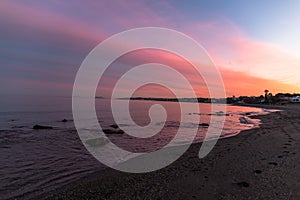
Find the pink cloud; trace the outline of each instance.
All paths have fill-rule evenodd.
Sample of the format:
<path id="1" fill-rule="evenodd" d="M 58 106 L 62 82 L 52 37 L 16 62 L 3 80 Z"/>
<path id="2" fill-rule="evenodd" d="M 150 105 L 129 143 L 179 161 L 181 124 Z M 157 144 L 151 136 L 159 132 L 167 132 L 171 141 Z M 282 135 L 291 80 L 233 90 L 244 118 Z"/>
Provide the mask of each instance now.
<path id="1" fill-rule="evenodd" d="M 106 95 L 110 96 L 110 92 L 114 85 L 121 75 L 127 72 L 131 68 L 140 64 L 154 62 L 163 64 L 170 66 L 178 71 L 186 77 L 194 87 L 194 90 L 198 96 L 207 97 L 209 96 L 207 87 L 201 75 L 187 62 L 181 58 L 167 52 L 163 52 L 155 50 L 144 50 L 138 51 L 123 56 L 112 65 L 107 72 L 107 74 L 100 83 L 101 87 L 99 88 L 98 92 L 102 91 L 102 87 L 105 86 Z M 300 91 L 300 87 L 290 84 L 286 84 L 276 80 L 265 78 L 256 77 L 245 72 L 240 72 L 229 69 L 225 67 L 219 67 L 222 76 L 224 81 L 226 91 L 228 96 L 237 95 L 235 96 L 246 95 L 260 95 L 267 87 L 272 93 L 285 92 L 293 92 Z M 136 93 L 137 96 L 159 96 L 170 97 L 166 90 L 163 89 L 156 86 L 149 86 L 143 88 Z M 181 92 L 187 96 L 191 96 L 190 92 L 183 86 Z M 166 78 L 173 75 L 165 74 Z M 107 77 L 107 75 L 112 75 L 111 77 Z M 173 83 L 177 83 L 175 79 Z"/>
<path id="2" fill-rule="evenodd" d="M 300 85 L 300 79 L 296 76 L 299 72 L 300 60 L 298 57 L 294 56 L 293 52 L 289 52 L 278 45 L 257 40 L 250 39 L 245 32 L 232 22 L 228 20 L 221 20 L 221 21 L 202 24 L 203 23 L 190 24 L 186 30 L 191 33 L 192 37 L 197 39 L 207 50 L 217 65 L 223 68 L 234 71 L 247 73 L 252 76 L 257 77 L 275 80 L 287 84 Z"/>

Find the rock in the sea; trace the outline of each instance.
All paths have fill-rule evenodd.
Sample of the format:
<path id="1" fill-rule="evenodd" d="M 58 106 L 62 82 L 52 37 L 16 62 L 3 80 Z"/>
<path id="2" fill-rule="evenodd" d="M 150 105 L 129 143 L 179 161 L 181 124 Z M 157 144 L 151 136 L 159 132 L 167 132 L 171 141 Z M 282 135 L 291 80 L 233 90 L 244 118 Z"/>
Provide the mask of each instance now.
<path id="1" fill-rule="evenodd" d="M 253 124 L 253 122 L 247 118 L 245 117 L 240 117 L 239 119 L 240 123 L 245 124 Z"/>
<path id="2" fill-rule="evenodd" d="M 209 127 L 209 124 L 207 123 L 200 123 L 199 126 L 204 127 Z"/>
<path id="3" fill-rule="evenodd" d="M 66 119 L 64 119 L 60 122 L 68 122 L 68 120 Z"/>
<path id="4" fill-rule="evenodd" d="M 230 115 L 221 111 L 220 112 L 216 112 L 215 115 L 220 116 L 228 116 Z"/>
<path id="5" fill-rule="evenodd" d="M 122 130 L 117 130 L 107 129 L 103 129 L 103 132 L 106 134 L 124 134 L 124 131 Z"/>
<path id="6" fill-rule="evenodd" d="M 116 124 L 113 124 L 109 126 L 113 128 L 115 129 L 118 129 L 120 127 Z"/>
<path id="7" fill-rule="evenodd" d="M 25 126 L 12 126 L 13 129 L 21 128 L 25 128 Z"/>
<path id="8" fill-rule="evenodd" d="M 34 125 L 33 128 L 33 129 L 37 130 L 42 129 L 53 129 L 53 127 L 49 126 L 38 125 Z"/>
<path id="9" fill-rule="evenodd" d="M 221 116 L 229 116 L 229 114 L 225 113 L 222 111 L 218 111 L 218 112 L 211 114 L 208 115 Z"/>

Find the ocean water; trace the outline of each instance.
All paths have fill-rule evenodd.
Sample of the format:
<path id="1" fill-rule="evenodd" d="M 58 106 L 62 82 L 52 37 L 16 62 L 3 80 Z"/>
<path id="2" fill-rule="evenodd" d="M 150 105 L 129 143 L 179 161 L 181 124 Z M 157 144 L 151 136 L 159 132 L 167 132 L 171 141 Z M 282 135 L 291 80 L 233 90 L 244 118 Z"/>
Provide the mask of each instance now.
<path id="1" fill-rule="evenodd" d="M 80 178 L 98 170 L 105 169 L 104 165 L 100 163 L 86 150 L 79 137 L 76 130 L 72 119 L 71 98 L 60 97 L 9 96 L 0 98 L 0 145 L 1 149 L 0 156 L 0 199 L 9 199 L 11 198 L 28 199 L 41 193 L 46 192 Z M 198 127 L 198 132 L 193 142 L 198 142 L 202 141 L 206 133 L 207 127 L 203 126 L 199 126 L 199 123 L 207 123 L 212 127 L 218 128 L 218 115 L 226 114 L 226 120 L 222 132 L 221 137 L 228 137 L 236 135 L 242 130 L 254 128 L 259 126 L 259 120 L 252 120 L 247 116 L 261 114 L 265 114 L 271 111 L 256 108 L 233 106 L 227 105 L 227 109 L 226 113 L 211 113 L 210 104 L 197 104 L 201 112 L 194 112 L 190 108 L 195 103 L 183 103 L 187 109 L 181 113 L 177 102 L 132 101 L 130 105 L 130 113 L 134 123 L 144 127 L 152 121 L 154 130 L 158 127 L 163 127 L 159 133 L 149 138 L 136 138 L 127 134 L 115 135 L 108 135 L 109 139 L 120 147 L 133 152 L 145 152 L 154 151 L 164 146 L 170 142 L 177 132 L 179 125 L 183 126 L 184 132 L 188 133 L 193 128 Z M 109 104 L 107 99 L 96 99 L 96 109 L 99 122 L 103 128 L 112 129 L 110 126 L 115 123 L 111 114 Z M 155 104 L 159 104 L 163 106 L 167 114 L 166 121 L 161 121 L 161 117 L 157 117 L 157 121 L 153 121 L 148 114 L 150 107 Z M 134 126 L 132 120 L 125 118 L 119 127 L 128 130 Z M 32 128 L 35 124 L 53 126 L 52 130 L 33 130 Z M 180 115 L 185 115 L 188 120 L 180 125 Z M 179 140 L 178 145 L 184 144 L 185 138 L 184 133 Z M 209 123 L 212 116 L 216 119 L 214 123 Z M 67 122 L 62 122 L 63 119 L 67 119 Z M 211 140 L 216 136 L 211 135 Z M 113 100 L 117 102 L 122 100 Z"/>

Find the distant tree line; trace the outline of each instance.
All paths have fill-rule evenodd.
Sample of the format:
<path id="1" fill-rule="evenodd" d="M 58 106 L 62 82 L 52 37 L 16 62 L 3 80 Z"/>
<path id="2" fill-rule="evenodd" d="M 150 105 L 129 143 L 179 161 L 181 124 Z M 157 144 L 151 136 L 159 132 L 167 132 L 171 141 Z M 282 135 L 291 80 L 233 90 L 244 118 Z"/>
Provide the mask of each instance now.
<path id="1" fill-rule="evenodd" d="M 144 97 L 140 97 L 122 98 L 119 99 L 123 99 L 137 100 L 156 101 L 160 101 L 179 102 L 186 102 L 213 103 L 221 103 L 234 104 L 238 103 L 240 104 L 244 103 L 251 104 L 283 104 L 290 103 L 290 99 L 294 97 L 299 97 L 300 95 L 299 93 L 278 93 L 274 96 L 270 91 L 266 89 L 262 95 L 258 96 L 244 96 L 236 97 L 234 96 L 226 98 L 200 98 L 202 97 L 194 98 L 166 98 Z"/>
<path id="2" fill-rule="evenodd" d="M 290 103 L 290 99 L 294 97 L 299 97 L 300 95 L 299 93 L 278 93 L 275 95 L 274 95 L 268 91 L 270 90 L 265 89 L 267 90 L 264 90 L 264 95 L 256 96 L 241 96 L 237 98 L 233 96 L 234 97 L 227 98 L 227 103 L 231 104 L 234 103 L 238 103 L 257 104 L 283 104 Z"/>

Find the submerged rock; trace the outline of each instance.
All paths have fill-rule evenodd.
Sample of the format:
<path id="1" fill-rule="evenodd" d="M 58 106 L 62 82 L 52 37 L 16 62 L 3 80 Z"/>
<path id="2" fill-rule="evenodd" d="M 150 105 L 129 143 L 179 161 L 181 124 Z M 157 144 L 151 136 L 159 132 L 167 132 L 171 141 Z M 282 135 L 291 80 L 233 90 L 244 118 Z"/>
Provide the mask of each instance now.
<path id="1" fill-rule="evenodd" d="M 96 138 L 94 139 L 90 139 L 86 141 L 86 145 L 87 144 L 92 147 L 100 147 L 110 142 L 109 141 L 109 140 L 105 138 Z"/>
<path id="2" fill-rule="evenodd" d="M 38 125 L 34 125 L 33 128 L 33 129 L 37 130 L 42 129 L 53 129 L 53 127 L 49 126 Z"/>

